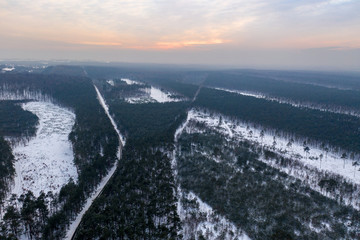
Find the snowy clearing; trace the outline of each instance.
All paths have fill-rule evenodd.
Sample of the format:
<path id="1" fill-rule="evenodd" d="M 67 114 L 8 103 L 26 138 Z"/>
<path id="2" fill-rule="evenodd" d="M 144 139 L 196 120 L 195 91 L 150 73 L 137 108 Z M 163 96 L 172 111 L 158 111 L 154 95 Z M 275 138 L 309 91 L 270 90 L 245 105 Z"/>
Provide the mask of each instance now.
<path id="1" fill-rule="evenodd" d="M 165 92 L 160 89 L 159 89 L 152 86 L 149 88 L 144 88 L 140 89 L 143 93 L 141 96 L 133 97 L 126 98 L 125 101 L 129 103 L 136 104 L 146 103 L 153 102 L 163 103 L 168 102 L 175 102 L 184 101 L 184 99 L 178 98 L 174 98 L 172 93 L 168 92 Z"/>
<path id="2" fill-rule="evenodd" d="M 125 99 L 126 102 L 134 104 L 138 104 L 152 102 L 164 103 L 167 102 L 175 102 L 184 101 L 184 99 L 180 98 L 175 98 L 173 93 L 169 92 L 166 92 L 161 89 L 151 86 L 150 88 L 146 87 L 147 88 L 143 88 L 139 89 L 144 93 L 141 96 L 131 97 Z M 121 78 L 121 81 L 124 81 L 126 84 L 131 85 L 144 85 L 144 83 L 125 78 Z M 114 86 L 114 84 L 113 80 L 109 80 L 108 83 L 113 86 Z"/>
<path id="3" fill-rule="evenodd" d="M 121 78 L 121 82 L 122 81 L 126 82 L 126 84 L 131 85 L 144 85 L 144 83 L 132 80 L 125 78 Z"/>
<path id="4" fill-rule="evenodd" d="M 30 190 L 35 196 L 39 196 L 41 191 L 47 192 L 51 190 L 54 194 L 59 192 L 62 186 L 66 184 L 71 177 L 76 182 L 78 177 L 76 167 L 73 161 L 73 153 L 71 144 L 68 138 L 75 121 L 75 114 L 65 109 L 48 102 L 30 102 L 22 104 L 22 108 L 37 115 L 39 119 L 39 123 L 36 136 L 24 145 L 21 144 L 14 147 L 13 151 L 15 158 L 15 164 L 16 174 L 14 187 L 12 189 L 11 194 L 17 194 L 17 197 Z"/>
<path id="5" fill-rule="evenodd" d="M 115 86 L 115 84 L 113 80 L 111 79 L 112 80 L 107 80 L 107 83 L 111 85 L 111 86 Z"/>
<path id="6" fill-rule="evenodd" d="M 357 117 L 360 117 L 360 112 L 355 110 L 349 110 L 345 108 L 339 107 L 334 108 L 323 106 L 319 104 L 308 102 L 293 101 L 293 100 L 274 97 L 271 97 L 265 94 L 261 93 L 254 92 L 248 91 L 233 90 L 222 88 L 213 88 L 213 89 L 234 93 L 245 96 L 248 96 L 260 99 L 265 99 L 265 100 L 277 102 L 283 104 L 288 104 L 294 107 L 301 108 L 305 108 L 322 111 L 349 115 Z"/>
<path id="7" fill-rule="evenodd" d="M 13 67 L 4 67 L 6 68 L 2 68 L 2 72 L 9 72 L 15 70 L 15 68 Z"/>

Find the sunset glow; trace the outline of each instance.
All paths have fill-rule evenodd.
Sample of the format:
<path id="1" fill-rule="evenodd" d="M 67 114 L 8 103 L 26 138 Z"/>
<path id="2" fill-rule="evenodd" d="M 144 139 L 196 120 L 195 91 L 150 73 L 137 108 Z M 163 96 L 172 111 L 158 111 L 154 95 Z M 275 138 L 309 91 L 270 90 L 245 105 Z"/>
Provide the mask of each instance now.
<path id="1" fill-rule="evenodd" d="M 342 64 L 354 68 L 353 59 L 359 59 L 360 51 L 360 1 L 350 0 L 322 0 L 288 1 L 274 0 L 270 1 L 258 0 L 251 1 L 245 0 L 206 1 L 202 0 L 191 1 L 187 0 L 173 1 L 150 1 L 111 0 L 107 1 L 91 0 L 62 0 L 56 1 L 36 0 L 32 1 L 14 0 L 0 0 L 0 52 L 2 58 L 64 58 L 64 50 L 68 59 L 86 59 L 120 61 L 151 61 L 151 56 L 157 59 L 156 62 L 193 63 L 216 64 L 220 62 L 208 57 L 222 55 L 221 63 L 235 65 L 252 65 L 254 60 L 235 61 L 237 54 L 251 55 L 251 59 L 259 59 L 259 64 L 272 65 L 270 61 L 263 61 L 265 55 L 276 53 L 280 56 L 287 56 L 282 59 L 274 60 L 273 64 L 289 63 L 288 58 L 296 58 L 297 64 L 303 62 L 306 66 L 307 58 L 313 57 L 313 49 L 320 49 L 324 55 L 334 54 L 334 48 L 342 57 Z M 175 54 L 167 54 L 163 52 L 176 50 Z M 192 55 L 203 56 L 195 59 Z M 84 55 L 83 48 L 89 50 Z M 103 46 L 107 51 L 100 51 Z M 322 61 L 327 61 L 326 56 Z"/>

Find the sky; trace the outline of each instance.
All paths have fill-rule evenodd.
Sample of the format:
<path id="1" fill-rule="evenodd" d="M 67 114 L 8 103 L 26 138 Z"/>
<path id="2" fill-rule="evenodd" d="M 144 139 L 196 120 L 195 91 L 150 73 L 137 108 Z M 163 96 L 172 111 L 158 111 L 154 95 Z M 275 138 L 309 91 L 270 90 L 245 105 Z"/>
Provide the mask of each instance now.
<path id="1" fill-rule="evenodd" d="M 360 0 L 205 0 L 0 0 L 0 59 L 24 59 L 43 60 L 58 59 L 104 61 L 183 64 L 200 64 L 258 68 L 299 69 L 319 69 L 360 70 Z"/>

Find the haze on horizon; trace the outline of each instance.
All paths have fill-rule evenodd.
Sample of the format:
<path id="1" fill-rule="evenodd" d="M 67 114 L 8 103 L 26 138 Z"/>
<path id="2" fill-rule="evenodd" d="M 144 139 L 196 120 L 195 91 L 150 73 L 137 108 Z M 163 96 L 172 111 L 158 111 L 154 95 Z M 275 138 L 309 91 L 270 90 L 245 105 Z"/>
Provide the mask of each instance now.
<path id="1" fill-rule="evenodd" d="M 191 0 L 166 1 L 162 0 L 42 0 L 0 0 L 0 59 L 31 59 L 35 60 L 52 59 L 161 63 L 180 64 L 203 64 L 245 67 L 272 68 L 314 69 L 360 70 L 360 0 L 305 0 L 301 1 L 279 0 Z"/>

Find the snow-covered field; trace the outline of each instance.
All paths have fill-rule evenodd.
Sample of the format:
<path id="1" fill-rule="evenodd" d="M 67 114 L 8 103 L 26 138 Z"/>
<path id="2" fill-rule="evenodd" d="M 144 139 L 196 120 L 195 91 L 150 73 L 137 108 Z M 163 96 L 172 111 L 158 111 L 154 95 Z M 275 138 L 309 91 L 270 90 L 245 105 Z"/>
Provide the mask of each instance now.
<path id="1" fill-rule="evenodd" d="M 15 157 L 15 167 L 16 171 L 15 182 L 10 194 L 15 194 L 19 196 L 29 190 L 33 192 L 35 196 L 39 196 L 41 191 L 46 193 L 51 190 L 54 194 L 59 192 L 62 186 L 66 184 L 70 178 L 77 182 L 77 171 L 73 161 L 73 153 L 71 144 L 68 139 L 69 132 L 70 133 L 75 120 L 75 114 L 65 109 L 48 102 L 30 102 L 22 104 L 22 108 L 37 115 L 39 119 L 39 123 L 36 136 L 26 143 L 17 145 L 12 149 Z"/>
<path id="2" fill-rule="evenodd" d="M 353 110 L 349 110 L 345 108 L 337 107 L 332 108 L 318 104 L 310 102 L 306 102 L 294 101 L 293 100 L 274 97 L 271 97 L 265 94 L 257 92 L 248 91 L 232 90 L 224 88 L 214 88 L 214 89 L 228 92 L 235 93 L 240 95 L 253 97 L 270 101 L 272 101 L 284 104 L 288 104 L 295 107 L 302 108 L 306 108 L 323 111 L 344 114 L 353 116 L 360 117 L 360 112 L 358 111 Z"/>

